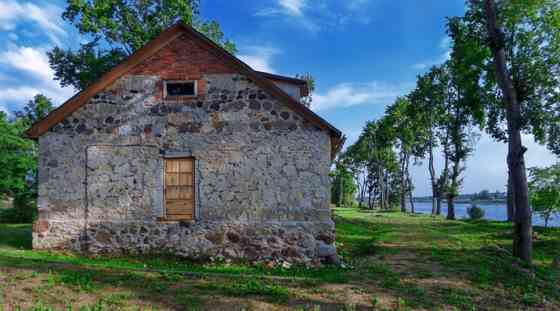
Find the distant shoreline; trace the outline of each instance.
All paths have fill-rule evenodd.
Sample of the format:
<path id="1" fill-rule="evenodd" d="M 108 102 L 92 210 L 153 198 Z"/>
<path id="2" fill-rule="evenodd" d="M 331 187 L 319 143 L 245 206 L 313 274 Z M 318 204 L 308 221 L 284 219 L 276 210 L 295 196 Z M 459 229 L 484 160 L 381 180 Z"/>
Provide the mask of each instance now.
<path id="1" fill-rule="evenodd" d="M 502 204 L 506 204 L 506 200 L 504 199 L 483 200 L 474 200 L 474 201 L 470 199 L 459 199 L 455 200 L 455 203 L 459 203 L 470 204 L 472 203 L 484 205 L 485 204 L 495 204 L 499 203 Z M 421 203 L 432 202 L 432 200 L 430 199 L 423 198 L 419 199 L 415 198 L 414 197 L 413 202 L 417 202 Z M 447 200 L 442 200 L 442 203 L 447 203 Z"/>

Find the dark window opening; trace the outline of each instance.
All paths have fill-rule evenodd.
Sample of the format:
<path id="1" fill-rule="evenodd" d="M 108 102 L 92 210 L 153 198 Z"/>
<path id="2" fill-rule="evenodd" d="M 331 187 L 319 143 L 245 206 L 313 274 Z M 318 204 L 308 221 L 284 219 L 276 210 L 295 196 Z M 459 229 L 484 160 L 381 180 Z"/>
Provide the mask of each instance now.
<path id="1" fill-rule="evenodd" d="M 184 96 L 196 96 L 196 85 L 195 81 L 181 81 L 177 82 L 165 82 L 165 97 Z"/>

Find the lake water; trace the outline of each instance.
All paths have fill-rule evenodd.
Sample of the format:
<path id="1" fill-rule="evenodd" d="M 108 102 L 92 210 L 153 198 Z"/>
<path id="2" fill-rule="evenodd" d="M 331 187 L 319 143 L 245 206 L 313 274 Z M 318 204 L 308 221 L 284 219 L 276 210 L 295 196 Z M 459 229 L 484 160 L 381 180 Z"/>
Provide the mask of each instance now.
<path id="1" fill-rule="evenodd" d="M 485 211 L 484 219 L 503 221 L 507 220 L 507 209 L 505 204 L 501 203 L 487 203 L 489 204 L 478 203 L 477 205 Z M 468 203 L 455 203 L 455 214 L 458 219 L 463 218 L 468 218 L 467 209 L 472 204 Z M 415 212 L 430 214 L 432 206 L 431 202 L 415 202 Z M 560 215 L 554 215 L 549 221 L 549 226 L 560 227 Z M 533 214 L 533 225 L 544 226 L 544 219 L 537 214 Z M 447 215 L 447 205 L 444 201 L 442 204 L 442 215 Z"/>

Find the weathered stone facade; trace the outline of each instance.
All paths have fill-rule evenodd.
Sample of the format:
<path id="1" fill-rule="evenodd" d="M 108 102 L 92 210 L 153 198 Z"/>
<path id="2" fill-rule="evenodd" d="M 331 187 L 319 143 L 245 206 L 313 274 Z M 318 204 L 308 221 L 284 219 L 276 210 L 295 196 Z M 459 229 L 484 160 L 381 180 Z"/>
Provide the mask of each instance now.
<path id="1" fill-rule="evenodd" d="M 261 89 L 244 76 L 224 67 L 192 66 L 194 56 L 203 55 L 181 41 L 178 46 L 171 45 L 132 72 L 120 78 L 109 88 L 98 94 L 39 139 L 39 219 L 34 227 L 33 248 L 63 248 L 98 253 L 132 253 L 169 252 L 188 257 L 203 258 L 210 256 L 249 260 L 278 259 L 301 263 L 320 259 L 335 260 L 334 225 L 330 217 L 329 198 L 330 137 L 327 132 L 312 124 Z M 162 174 L 164 158 L 175 156 L 191 156 L 195 158 L 195 220 L 188 222 L 166 222 L 162 198 Z M 178 77 L 178 72 L 182 72 L 181 78 L 198 79 L 199 96 L 189 99 L 169 101 L 161 97 L 162 80 Z M 165 65 L 154 63 L 180 54 L 193 56 L 175 62 L 173 71 L 157 71 Z M 189 73 L 179 70 L 181 64 L 189 69 Z"/>

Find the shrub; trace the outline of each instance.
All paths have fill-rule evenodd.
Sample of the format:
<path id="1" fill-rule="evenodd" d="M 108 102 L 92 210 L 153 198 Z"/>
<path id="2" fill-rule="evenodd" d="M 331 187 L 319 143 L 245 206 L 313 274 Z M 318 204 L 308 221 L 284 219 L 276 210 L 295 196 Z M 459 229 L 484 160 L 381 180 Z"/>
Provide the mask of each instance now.
<path id="1" fill-rule="evenodd" d="M 470 219 L 475 220 L 481 219 L 484 217 L 485 213 L 483 209 L 474 204 L 472 204 L 471 207 L 467 208 L 467 212 L 470 218 Z"/>
<path id="2" fill-rule="evenodd" d="M 13 203 L 13 207 L 5 209 L 0 209 L 0 223 L 16 224 L 31 223 L 35 220 L 37 216 L 37 212 L 36 201 L 28 195 L 17 195 L 14 199 Z"/>

